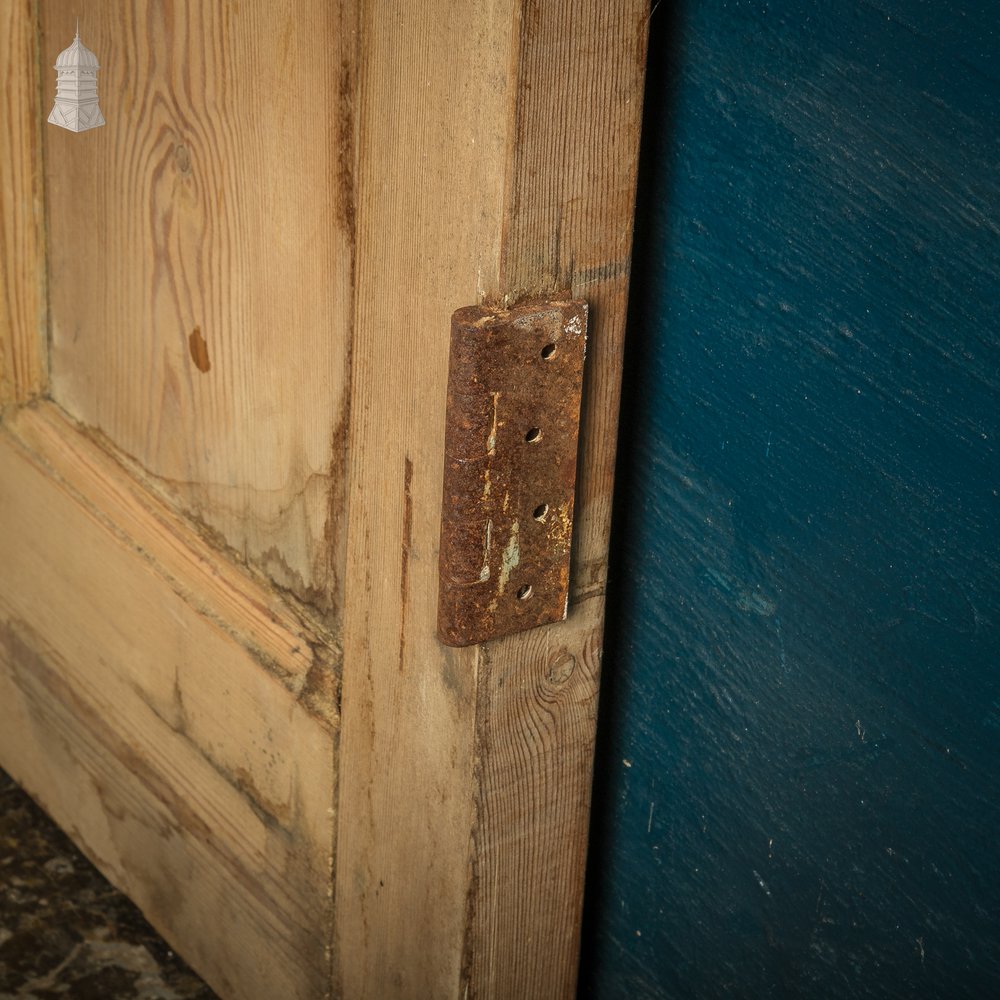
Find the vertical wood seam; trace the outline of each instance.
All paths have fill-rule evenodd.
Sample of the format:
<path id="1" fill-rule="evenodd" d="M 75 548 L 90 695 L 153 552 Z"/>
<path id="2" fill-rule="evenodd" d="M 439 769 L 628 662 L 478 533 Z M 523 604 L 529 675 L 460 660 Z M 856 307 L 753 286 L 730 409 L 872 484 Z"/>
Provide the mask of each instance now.
<path id="1" fill-rule="evenodd" d="M 513 183 L 517 162 L 517 138 L 519 131 L 520 111 L 522 102 L 518 86 L 523 58 L 525 7 L 529 0 L 514 0 L 512 12 L 511 41 L 507 80 L 508 102 L 506 116 L 506 139 L 501 191 L 499 257 L 497 264 L 498 281 L 493 293 L 484 296 L 484 302 L 494 301 L 505 308 L 511 305 L 520 297 L 520 291 L 506 286 L 506 256 L 514 214 L 513 200 L 515 187 Z"/>
<path id="2" fill-rule="evenodd" d="M 515 995 L 569 998 L 574 990 L 586 851 L 603 620 L 603 586 L 585 602 L 578 591 L 595 592 L 582 575 L 606 564 L 610 478 L 608 452 L 614 452 L 614 436 L 594 433 L 617 425 L 619 368 L 629 267 L 618 267 L 633 218 L 644 44 L 648 13 L 635 4 L 620 3 L 610 12 L 597 4 L 576 8 L 571 19 L 520 3 L 506 163 L 498 299 L 506 304 L 530 294 L 583 293 L 595 303 L 595 340 L 581 429 L 580 510 L 592 523 L 575 525 L 574 602 L 568 622 L 477 648 L 475 816 L 464 986 L 470 998 Z M 578 98 L 564 71 L 578 44 L 590 46 L 582 62 L 592 70 L 591 88 Z M 578 268 L 596 279 L 576 289 Z"/>
<path id="3" fill-rule="evenodd" d="M 10 38 L 5 47 L 3 64 L 10 86 L 4 95 L 0 112 L 6 143 L 0 169 L 0 201 L 4 192 L 3 173 L 9 183 L 10 203 L 1 206 L 0 218 L 14 237 L 10 246 L 4 245 L 5 258 L 0 263 L 0 279 L 3 283 L 0 340 L 0 403 L 21 404 L 44 392 L 47 380 L 47 352 L 42 348 L 46 309 L 43 200 L 41 185 L 41 99 L 38 0 L 23 0 L 4 15 L 11 27 Z"/>
<path id="4" fill-rule="evenodd" d="M 52 332 L 50 320 L 49 295 L 49 221 L 48 217 L 49 201 L 46 183 L 46 150 L 42 117 L 45 106 L 45 85 L 42 49 L 42 24 L 40 6 L 41 0 L 33 0 L 32 7 L 35 66 L 37 95 L 35 122 L 37 155 L 35 159 L 37 173 L 33 181 L 33 187 L 42 203 L 36 210 L 41 216 L 38 226 L 40 242 L 39 307 L 38 327 L 36 335 L 39 352 L 40 376 L 38 393 L 48 398 Z"/>
<path id="5" fill-rule="evenodd" d="M 350 278 L 350 300 L 348 311 L 344 398 L 341 423 L 343 429 L 342 502 L 339 515 L 343 523 L 343 561 L 340 567 L 341 629 L 342 644 L 347 603 L 353 498 L 351 490 L 352 438 L 355 396 L 353 380 L 356 361 L 359 243 L 357 218 L 362 151 L 365 137 L 360 126 L 365 68 L 362 59 L 365 5 L 359 1 L 353 5 L 354 37 L 350 61 L 351 71 L 350 113 L 352 136 L 350 176 L 339 176 L 342 194 L 350 203 L 346 214 L 349 228 Z M 342 704 L 345 669 L 342 658 L 336 694 L 338 716 L 341 720 L 334 738 L 334 782 L 331 791 L 332 813 L 329 879 L 329 923 L 326 955 L 327 968 L 325 1000 L 343 997 L 337 914 L 338 898 L 337 870 L 340 846 L 339 840 L 342 774 Z"/>

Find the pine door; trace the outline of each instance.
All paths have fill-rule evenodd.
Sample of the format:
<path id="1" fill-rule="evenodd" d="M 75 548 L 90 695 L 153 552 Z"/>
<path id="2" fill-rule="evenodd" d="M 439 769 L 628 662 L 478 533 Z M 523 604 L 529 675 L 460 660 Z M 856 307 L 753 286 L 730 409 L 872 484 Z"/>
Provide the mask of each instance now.
<path id="1" fill-rule="evenodd" d="M 225 998 L 568 996 L 574 991 L 603 611 L 607 540 L 645 48 L 646 7 L 635 0 L 577 3 L 300 3 L 11 0 L 0 11 L 0 760 Z M 434 638 L 450 313 L 467 304 L 501 305 L 536 296 L 585 298 L 591 317 L 568 620 L 480 647 L 450 649 Z M 72 39 L 77 12 L 82 41 L 97 54 L 104 126 L 78 135 L 45 124 L 54 91 L 53 61 Z"/>

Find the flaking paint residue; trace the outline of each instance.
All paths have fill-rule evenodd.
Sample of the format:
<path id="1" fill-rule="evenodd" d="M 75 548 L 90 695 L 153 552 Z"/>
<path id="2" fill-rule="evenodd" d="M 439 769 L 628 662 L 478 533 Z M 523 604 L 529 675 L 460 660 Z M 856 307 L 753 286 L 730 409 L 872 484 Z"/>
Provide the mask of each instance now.
<path id="1" fill-rule="evenodd" d="M 549 517 L 547 523 L 547 538 L 554 551 L 565 552 L 569 550 L 572 535 L 573 521 L 570 502 L 568 501 L 559 504 Z"/>
<path id="2" fill-rule="evenodd" d="M 498 422 L 498 403 L 500 392 L 491 392 L 492 404 L 492 418 L 491 429 L 487 441 L 487 454 L 494 455 L 496 451 L 496 445 Z"/>
<path id="3" fill-rule="evenodd" d="M 511 534 L 501 556 L 501 566 L 496 593 L 488 606 L 489 614 L 496 614 L 499 598 L 503 595 L 512 572 L 520 564 L 519 527 L 519 521 L 514 521 L 511 527 Z"/>
<path id="4" fill-rule="evenodd" d="M 519 565 L 520 559 L 519 536 L 519 522 L 515 520 L 512 524 L 510 537 L 501 557 L 501 567 L 498 585 L 498 596 L 503 594 L 512 572 Z"/>
<path id="5" fill-rule="evenodd" d="M 487 519 L 484 537 L 484 543 L 483 564 L 480 573 L 479 582 L 487 582 L 491 574 L 489 562 L 490 558 L 492 539 L 492 519 Z"/>

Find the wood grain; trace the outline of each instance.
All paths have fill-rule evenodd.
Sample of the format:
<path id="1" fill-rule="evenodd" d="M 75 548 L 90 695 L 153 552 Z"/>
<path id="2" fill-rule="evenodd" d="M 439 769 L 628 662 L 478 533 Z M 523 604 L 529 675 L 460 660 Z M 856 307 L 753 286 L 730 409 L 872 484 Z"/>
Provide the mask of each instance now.
<path id="1" fill-rule="evenodd" d="M 8 0 L 0 10 L 0 405 L 28 400 L 43 390 L 46 381 L 44 216 L 41 166 L 40 107 L 36 9 L 31 0 Z"/>
<path id="2" fill-rule="evenodd" d="M 48 474 L 88 505 L 106 526 L 142 554 L 151 570 L 179 596 L 248 649 L 260 665 L 332 727 L 338 722 L 335 694 L 340 678 L 340 648 L 335 636 L 323 629 L 307 611 L 276 595 L 266 581 L 225 559 L 181 517 L 118 463 L 103 442 L 85 434 L 52 404 L 27 407 L 9 416 L 5 427 L 33 452 Z"/>
<path id="3" fill-rule="evenodd" d="M 89 14 L 83 36 L 99 56 L 105 127 L 80 137 L 47 130 L 54 399 L 70 419 L 48 405 L 12 416 L 0 445 L 0 502 L 7 505 L 0 554 L 26 584 L 0 593 L 11 739 L 3 758 L 225 995 L 392 997 L 569 996 L 573 990 L 586 835 L 622 326 L 624 316 L 646 13 L 635 0 L 542 8 L 520 0 L 391 10 L 373 0 L 331 10 L 317 0 L 291 14 L 260 3 L 155 7 L 119 0 Z M 591 303 L 591 359 L 586 391 L 570 620 L 480 649 L 448 650 L 434 638 L 449 318 L 457 306 L 576 294 Z M 43 64 L 61 49 L 69 0 L 45 6 Z M 344 644 L 342 731 L 337 706 L 340 620 Z M 260 576 L 234 565 L 233 554 L 293 596 L 281 600 Z M 181 901 L 174 885 L 205 886 Z M 198 534 L 171 509 L 178 504 L 198 526 Z M 336 823 L 336 881 L 329 883 Z M 47 748 L 43 728 L 65 737 Z"/>
<path id="4" fill-rule="evenodd" d="M 259 605 L 257 635 L 286 633 L 288 674 L 278 676 L 232 636 L 229 586 L 199 558 L 197 538 L 185 563 L 180 551 L 189 540 L 148 511 L 129 507 L 131 492 L 106 468 L 100 450 L 68 428 L 52 435 L 53 414 L 23 412 L 14 430 L 0 432 L 0 559 L 7 584 L 0 589 L 0 751 L 5 767 L 38 798 L 114 882 L 131 895 L 157 927 L 225 997 L 322 997 L 327 987 L 335 727 L 312 711 L 292 680 L 297 654 L 310 641 L 274 603 Z M 238 598 L 244 617 L 252 613 L 254 584 L 249 581 Z"/>
<path id="5" fill-rule="evenodd" d="M 622 350 L 628 290 L 649 7 L 635 0 L 613 0 L 603 3 L 523 3 L 519 15 L 509 172 L 506 181 L 499 285 L 496 291 L 509 299 L 540 293 L 561 293 L 588 300 L 590 307 L 577 505 L 574 528 L 574 589 L 577 596 L 604 589 L 617 434 Z"/>
<path id="6" fill-rule="evenodd" d="M 371 0 L 362 9 L 358 265 L 352 401 L 348 569 L 345 611 L 342 759 L 351 763 L 341 771 L 336 884 L 336 986 L 353 1000 L 458 996 L 463 967 L 473 805 L 476 652 L 443 648 L 434 637 L 446 388 L 451 313 L 497 283 L 500 208 L 506 135 L 501 127 L 508 105 L 506 77 L 512 25 L 509 6 L 434 2 L 391 9 Z"/>
<path id="7" fill-rule="evenodd" d="M 591 596 L 565 622 L 491 644 L 482 651 L 477 726 L 477 758 L 480 762 L 471 921 L 468 930 L 471 997 L 575 997 L 600 667 L 602 596 Z"/>
<path id="8" fill-rule="evenodd" d="M 506 189 L 500 288 L 507 295 L 560 292 L 589 301 L 590 317 L 581 426 L 570 609 L 567 622 L 485 646 L 480 664 L 477 733 L 480 768 L 470 936 L 471 996 L 574 997 L 576 986 L 600 668 L 608 545 L 646 47 L 648 5 L 630 0 L 611 3 L 526 5 L 520 22 L 511 171 Z"/>
<path id="9" fill-rule="evenodd" d="M 345 997 L 569 996 L 573 989 L 585 848 L 615 421 L 644 52 L 645 8 L 636 2 L 607 8 L 597 1 L 580 6 L 499 4 L 474 12 L 436 3 L 395 17 L 366 5 L 362 20 L 362 145 L 359 175 L 359 262 L 355 333 L 342 754 L 337 875 L 337 970 Z M 446 649 L 433 639 L 449 316 L 457 305 L 505 301 L 552 291 L 579 294 L 598 306 L 586 427 L 596 437 L 584 444 L 583 526 L 576 591 L 593 598 L 572 608 L 570 622 L 513 638 L 479 652 Z"/>
<path id="10" fill-rule="evenodd" d="M 45 128 L 46 180 L 50 209 L 52 396 L 77 419 L 107 435 L 188 511 L 277 583 L 335 618 L 344 560 L 343 472 L 350 343 L 353 250 L 352 147 L 353 30 L 340 5 L 315 0 L 292 6 L 260 3 L 146 5 L 135 0 L 114 0 L 85 10 L 80 35 L 100 59 L 99 92 L 107 126 L 82 135 Z M 76 7 L 68 0 L 44 4 L 42 62 L 47 68 L 72 37 Z"/>

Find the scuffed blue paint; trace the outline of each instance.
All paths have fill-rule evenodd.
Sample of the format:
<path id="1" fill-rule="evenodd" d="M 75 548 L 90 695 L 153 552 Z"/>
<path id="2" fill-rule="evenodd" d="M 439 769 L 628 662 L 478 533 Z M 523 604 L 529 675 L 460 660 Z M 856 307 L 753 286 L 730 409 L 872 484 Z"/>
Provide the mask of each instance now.
<path id="1" fill-rule="evenodd" d="M 647 120 L 616 520 L 609 642 L 604 673 L 597 785 L 580 993 L 601 1000 L 694 997 L 1000 997 L 1000 204 L 1000 4 L 902 0 L 832 3 L 694 0 L 657 6 L 653 16 Z"/>

